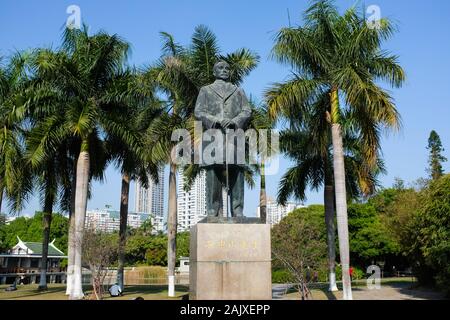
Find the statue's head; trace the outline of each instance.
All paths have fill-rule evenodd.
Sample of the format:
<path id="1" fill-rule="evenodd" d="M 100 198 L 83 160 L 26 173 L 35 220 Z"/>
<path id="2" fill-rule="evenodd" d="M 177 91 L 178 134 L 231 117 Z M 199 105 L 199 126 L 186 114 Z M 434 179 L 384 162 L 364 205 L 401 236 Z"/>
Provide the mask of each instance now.
<path id="1" fill-rule="evenodd" d="M 230 77 L 230 65 L 225 61 L 221 60 L 216 63 L 215 64 L 213 68 L 213 75 L 214 75 L 216 79 L 220 79 L 225 81 L 229 81 Z"/>

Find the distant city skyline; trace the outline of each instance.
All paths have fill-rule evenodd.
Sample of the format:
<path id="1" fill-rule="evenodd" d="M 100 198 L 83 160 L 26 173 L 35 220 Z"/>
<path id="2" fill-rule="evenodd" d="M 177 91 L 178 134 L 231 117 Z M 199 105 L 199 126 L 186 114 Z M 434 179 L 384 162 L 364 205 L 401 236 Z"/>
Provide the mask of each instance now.
<path id="1" fill-rule="evenodd" d="M 120 225 L 120 213 L 118 210 L 114 210 L 107 208 L 102 209 L 88 210 L 86 212 L 85 227 L 95 229 L 93 230 L 104 232 L 110 232 L 119 231 Z M 159 223 L 158 218 L 150 214 L 143 213 L 129 212 L 127 218 L 127 225 L 128 227 L 136 229 L 142 226 L 143 223 L 150 219 L 153 228 L 152 232 L 156 233 L 163 230 L 160 229 L 161 224 Z"/>

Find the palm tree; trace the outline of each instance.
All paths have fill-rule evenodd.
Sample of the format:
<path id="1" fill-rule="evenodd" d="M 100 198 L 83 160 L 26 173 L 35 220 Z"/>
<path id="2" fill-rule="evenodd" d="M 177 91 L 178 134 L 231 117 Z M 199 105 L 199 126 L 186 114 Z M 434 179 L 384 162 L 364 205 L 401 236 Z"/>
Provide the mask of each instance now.
<path id="1" fill-rule="evenodd" d="M 281 133 L 281 150 L 297 163 L 281 179 L 278 197 L 278 203 L 285 204 L 291 195 L 302 201 L 306 200 L 305 192 L 308 185 L 313 189 L 317 190 L 320 186 L 324 187 L 325 222 L 327 230 L 327 240 L 329 275 L 329 291 L 337 291 L 335 272 L 335 245 L 334 198 L 333 175 L 331 148 L 331 132 L 327 121 L 326 114 L 330 107 L 329 95 L 323 95 L 308 106 L 304 103 L 304 109 L 309 111 L 298 115 L 297 106 L 285 105 L 282 111 L 284 118 L 289 119 L 290 127 Z M 361 144 L 358 144 L 359 140 L 354 138 L 349 126 L 345 131 L 346 167 L 352 169 L 347 172 L 347 189 L 351 197 L 356 198 L 362 195 L 367 195 L 372 193 L 376 184 L 375 175 L 384 170 L 383 164 L 380 160 L 376 167 L 371 169 L 367 167 L 361 153 Z"/>
<path id="2" fill-rule="evenodd" d="M 159 89 L 167 95 L 171 105 L 148 129 L 148 137 L 147 141 L 150 143 L 156 141 L 152 150 L 152 159 L 164 159 L 169 165 L 169 188 L 167 225 L 168 229 L 168 296 L 172 297 L 175 296 L 175 274 L 176 252 L 177 214 L 176 185 L 176 174 L 177 168 L 172 160 L 171 153 L 174 146 L 171 142 L 172 131 L 178 128 L 183 128 L 185 124 L 183 117 L 179 115 L 181 112 L 180 108 L 182 104 L 180 91 L 185 90 L 189 92 L 193 88 L 183 88 L 184 83 L 177 83 L 180 78 L 184 76 L 184 70 L 172 70 L 173 64 L 180 63 L 179 67 L 185 68 L 182 48 L 173 41 L 173 37 L 166 33 L 162 33 L 163 41 L 163 54 L 157 65 L 150 68 L 147 72 L 147 76 L 157 84 Z"/>
<path id="3" fill-rule="evenodd" d="M 344 156 L 342 137 L 342 113 L 347 112 L 351 115 L 355 127 L 359 132 L 365 143 L 364 149 L 370 166 L 376 165 L 380 126 L 399 128 L 399 117 L 391 98 L 387 92 L 380 88 L 377 82 L 387 80 L 393 87 L 400 87 L 405 78 L 404 72 L 397 62 L 397 58 L 381 50 L 381 43 L 392 35 L 394 30 L 389 20 L 381 19 L 379 28 L 374 28 L 365 22 L 365 17 L 352 8 L 340 16 L 332 0 L 320 0 L 314 2 L 306 12 L 304 26 L 296 28 L 284 28 L 277 34 L 274 55 L 277 60 L 293 67 L 294 76 L 284 84 L 276 84 L 268 96 L 270 109 L 273 116 L 287 105 L 297 105 L 298 114 L 303 112 L 302 108 L 305 103 L 325 94 L 330 93 L 330 111 L 326 114 L 331 129 L 333 152 L 333 167 L 340 255 L 344 290 L 344 299 L 352 299 L 349 271 L 349 248 Z"/>
<path id="4" fill-rule="evenodd" d="M 38 50 L 34 64 L 36 76 L 44 80 L 36 86 L 36 94 L 33 102 L 37 105 L 43 105 L 49 121 L 53 121 L 46 136 L 41 142 L 41 147 L 36 149 L 34 156 L 36 162 L 48 152 L 56 150 L 57 146 L 65 142 L 70 138 L 75 138 L 79 140 L 80 146 L 76 161 L 74 220 L 75 241 L 74 246 L 73 285 L 70 299 L 79 299 L 83 298 L 81 269 L 82 255 L 81 251 L 89 186 L 98 159 L 106 159 L 105 153 L 104 138 L 110 136 L 118 137 L 128 145 L 133 146 L 137 144 L 135 136 L 129 132 L 118 115 L 123 109 L 123 95 L 117 91 L 117 82 L 124 78 L 123 67 L 127 57 L 129 45 L 116 35 L 109 35 L 103 32 L 89 36 L 85 25 L 81 30 L 75 29 L 65 29 L 62 48 L 57 53 L 50 50 Z"/>
<path id="5" fill-rule="evenodd" d="M 328 266 L 329 270 L 329 291 L 337 291 L 335 272 L 335 224 L 333 174 L 331 144 L 331 132 L 324 115 L 329 105 L 326 96 L 313 106 L 307 121 L 304 117 L 302 123 L 294 123 L 290 129 L 284 130 L 281 134 L 281 151 L 286 154 L 295 162 L 295 166 L 289 169 L 280 182 L 278 197 L 278 202 L 284 205 L 291 195 L 305 202 L 306 198 L 305 192 L 308 185 L 316 191 L 323 185 L 324 189 L 325 222 L 327 231 Z M 374 192 L 377 185 L 376 175 L 384 171 L 384 165 L 379 158 L 376 167 L 370 169 L 366 164 L 366 160 L 361 150 L 363 146 L 358 138 L 347 128 L 344 132 L 345 161 L 347 170 L 346 175 L 346 186 L 349 198 L 357 198 L 370 195 Z M 292 114 L 290 118 L 292 122 L 294 118 Z M 321 101 L 322 108 L 319 107 Z"/>
<path id="6" fill-rule="evenodd" d="M 1 161 L 5 164 L 2 168 L 2 175 L 0 179 L 6 182 L 0 185 L 8 187 L 6 193 L 9 197 L 14 211 L 21 209 L 23 204 L 33 192 L 33 185 L 40 192 L 44 215 L 43 220 L 43 251 L 39 289 L 43 290 L 47 288 L 46 279 L 48 248 L 52 212 L 55 204 L 60 181 L 64 180 L 67 172 L 64 165 L 66 162 L 64 150 L 59 150 L 41 162 L 37 168 L 30 165 L 29 153 L 38 138 L 46 128 L 43 124 L 35 125 L 39 120 L 33 112 L 28 101 L 32 100 L 34 80 L 29 73 L 33 55 L 25 52 L 13 55 L 7 69 L 0 75 L 2 87 L 2 101 L 1 105 L 3 125 L 2 136 L 2 156 Z"/>
<path id="7" fill-rule="evenodd" d="M 3 101 L 5 96 L 6 96 L 7 86 L 7 77 L 4 70 L 3 69 L 2 65 L 0 64 L 0 101 Z M 3 178 L 4 174 L 0 172 L 0 215 L 1 213 L 4 191 Z M 2 113 L 2 119 L 4 118 L 2 105 L 0 102 L 0 109 Z M 5 168 L 4 167 L 2 162 L 1 168 Z M 0 63 L 1 61 L 1 56 L 0 58 Z"/>
<path id="8" fill-rule="evenodd" d="M 58 188 L 60 185 L 61 174 L 68 173 L 64 170 L 66 163 L 66 155 L 63 150 L 59 150 L 53 156 L 45 161 L 42 168 L 32 168 L 31 172 L 35 174 L 37 185 L 41 195 L 43 206 L 43 239 L 42 243 L 43 247 L 42 252 L 40 279 L 38 290 L 47 290 L 48 249 L 50 237 L 50 231 L 53 209 L 56 203 L 58 194 Z"/>
<path id="9" fill-rule="evenodd" d="M 0 67 L 0 177 L 0 209 L 3 202 L 3 194 L 9 200 L 11 211 L 20 211 L 27 200 L 32 188 L 32 180 L 24 161 L 25 147 L 23 141 L 26 130 L 26 126 L 24 122 L 27 113 L 23 101 L 22 93 L 27 84 L 27 65 L 28 53 L 24 52 L 22 53 L 18 52 L 10 58 L 7 65 L 4 69 Z"/>
<path id="10" fill-rule="evenodd" d="M 6 71 L 1 73 L 0 80 L 2 90 L 1 99 L 1 107 L 3 124 L 1 150 L 2 156 L 0 161 L 4 164 L 0 178 L 1 191 L 3 195 L 3 187 L 7 186 L 7 193 L 12 199 L 13 210 L 19 210 L 33 190 L 33 185 L 38 185 L 41 192 L 44 216 L 43 221 L 43 253 L 41 261 L 41 273 L 39 289 L 47 289 L 46 280 L 48 245 L 50 232 L 51 216 L 57 191 L 57 176 L 64 171 L 49 160 L 37 170 L 28 165 L 27 154 L 29 130 L 34 126 L 34 121 L 26 105 L 30 80 L 28 75 L 30 54 L 26 53 L 17 53 L 11 58 L 10 63 Z"/>
<path id="11" fill-rule="evenodd" d="M 26 167 L 33 178 L 33 183 L 41 196 L 41 202 L 43 206 L 43 248 L 39 289 L 46 290 L 47 286 L 46 278 L 48 249 L 51 222 L 53 209 L 58 202 L 63 211 L 69 212 L 69 217 L 73 216 L 71 208 L 74 196 L 74 189 L 72 181 L 75 174 L 74 168 L 76 149 L 79 145 L 75 139 L 69 139 L 64 143 L 54 146 L 55 150 L 49 149 L 45 149 L 44 143 L 48 140 L 47 134 L 52 132 L 53 127 L 60 124 L 54 118 L 40 112 L 39 108 L 36 104 L 32 102 L 34 94 L 39 92 L 39 85 L 45 80 L 36 76 L 32 78 L 23 93 L 24 100 L 28 102 L 27 113 L 27 121 L 31 124 L 29 129 L 26 133 L 26 152 L 24 156 L 26 161 Z M 26 190 L 19 190 L 24 198 Z M 37 56 L 31 56 L 31 62 Z"/>
<path id="12" fill-rule="evenodd" d="M 122 181 L 120 203 L 120 216 L 117 281 L 122 290 L 124 289 L 124 278 L 125 250 L 127 231 L 127 225 L 129 194 L 129 187 L 132 180 L 139 179 L 145 187 L 148 183 L 148 176 L 150 175 L 154 182 L 158 184 L 158 164 L 154 162 L 149 151 L 153 147 L 150 145 L 145 145 L 144 132 L 161 113 L 161 103 L 155 98 L 152 84 L 145 81 L 144 77 L 135 71 L 130 70 L 128 75 L 121 80 L 116 82 L 118 92 L 128 97 L 123 109 L 124 111 L 120 116 L 125 127 L 126 125 L 128 131 L 134 135 L 137 144 L 131 146 L 126 144 L 120 137 L 110 136 L 106 142 L 107 153 L 113 160 L 120 169 L 122 176 Z"/>
<path id="13" fill-rule="evenodd" d="M 174 296 L 174 282 L 176 255 L 177 211 L 176 192 L 176 179 L 177 165 L 173 163 L 171 155 L 174 144 L 171 140 L 173 130 L 181 128 L 187 128 L 192 130 L 194 119 L 193 115 L 196 101 L 200 87 L 211 83 L 215 80 L 212 71 L 215 63 L 221 59 L 226 60 L 231 66 L 231 81 L 237 84 L 256 67 L 258 57 L 247 49 L 240 49 L 230 54 L 221 56 L 216 37 L 205 25 L 196 27 L 189 46 L 184 47 L 175 42 L 173 36 L 165 32 L 161 33 L 163 40 L 163 55 L 156 65 L 151 67 L 148 71 L 148 76 L 155 80 L 160 90 L 166 94 L 168 102 L 168 110 L 149 130 L 150 139 L 157 142 L 153 149 L 155 159 L 165 158 L 170 167 L 169 182 L 168 227 L 168 260 L 169 296 Z"/>
<path id="14" fill-rule="evenodd" d="M 259 171 L 260 179 L 260 197 L 259 202 L 260 217 L 262 222 L 265 223 L 267 222 L 267 206 L 266 183 L 265 166 L 266 158 L 273 156 L 273 152 L 277 150 L 273 150 L 271 142 L 269 139 L 269 130 L 273 129 L 274 125 L 274 121 L 270 117 L 268 113 L 267 107 L 264 105 L 257 106 L 253 101 L 249 101 L 252 106 L 252 115 L 251 119 L 249 123 L 249 128 L 255 130 L 257 133 L 258 146 L 259 146 L 258 150 L 260 159 L 260 163 L 256 166 L 255 171 Z M 262 131 L 268 134 L 264 137 L 266 141 L 261 141 L 260 132 L 259 130 L 266 130 L 268 131 Z M 268 144 L 264 146 L 259 145 L 265 142 Z"/>

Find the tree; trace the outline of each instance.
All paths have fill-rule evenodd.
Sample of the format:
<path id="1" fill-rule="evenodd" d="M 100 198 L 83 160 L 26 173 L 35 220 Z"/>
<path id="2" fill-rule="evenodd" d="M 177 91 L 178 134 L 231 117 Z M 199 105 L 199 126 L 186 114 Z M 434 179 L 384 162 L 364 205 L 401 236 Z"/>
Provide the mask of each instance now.
<path id="1" fill-rule="evenodd" d="M 394 179 L 394 183 L 392 187 L 393 189 L 398 190 L 404 190 L 405 188 L 405 184 L 404 180 L 400 179 L 402 178 L 396 177 Z"/>
<path id="2" fill-rule="evenodd" d="M 432 179 L 435 180 L 441 177 L 444 172 L 442 167 L 442 163 L 448 160 L 441 154 L 445 150 L 442 146 L 441 140 L 439 136 L 436 131 L 432 130 L 429 137 L 427 149 L 428 149 L 430 153 L 428 162 L 430 167 L 429 166 L 428 170 Z"/>
<path id="3" fill-rule="evenodd" d="M 283 114 L 290 122 L 290 129 L 283 130 L 280 135 L 281 151 L 295 162 L 295 166 L 289 169 L 280 182 L 278 197 L 278 202 L 284 205 L 291 195 L 302 201 L 306 200 L 305 192 L 308 185 L 315 190 L 322 186 L 324 187 L 325 220 L 327 227 L 327 243 L 329 262 L 329 291 L 337 291 L 335 271 L 335 224 L 333 174 L 333 165 L 331 133 L 326 117 L 326 113 L 329 109 L 329 97 L 325 95 L 312 102 L 306 114 L 298 115 L 296 109 L 292 109 L 287 105 L 283 110 Z M 376 175 L 384 171 L 383 163 L 380 158 L 373 168 L 367 166 L 364 151 L 364 147 L 356 133 L 352 131 L 350 118 L 343 122 L 343 134 L 345 154 L 347 196 L 354 199 L 372 194 L 377 184 Z"/>
<path id="4" fill-rule="evenodd" d="M 375 261 L 388 259 L 391 256 L 396 256 L 400 250 L 398 243 L 386 227 L 381 221 L 380 216 L 372 205 L 368 204 L 356 204 L 350 204 L 348 209 L 349 217 L 350 251 L 354 260 L 353 265 L 358 265 L 364 269 Z"/>
<path id="5" fill-rule="evenodd" d="M 81 299 L 83 295 L 81 283 L 81 261 L 82 253 L 81 248 L 90 180 L 97 173 L 102 172 L 106 162 L 104 143 L 102 138 L 109 135 L 119 137 L 128 145 L 136 145 L 135 136 L 127 130 L 120 117 L 126 97 L 117 89 L 117 85 L 126 75 L 123 71 L 129 48 L 128 44 L 116 35 L 109 35 L 103 32 L 90 36 L 85 25 L 82 29 L 65 29 L 62 48 L 57 52 L 42 49 L 38 52 L 34 67 L 37 73 L 43 80 L 37 87 L 36 93 L 33 98 L 36 105 L 43 105 L 43 113 L 48 113 L 46 118 L 49 123 L 48 131 L 41 143 L 41 148 L 37 149 L 38 153 L 35 157 L 39 159 L 39 154 L 43 157 L 50 150 L 54 150 L 61 144 L 66 143 L 69 138 L 79 140 L 79 151 L 76 157 L 75 200 L 74 218 L 76 243 L 75 247 L 73 285 L 70 299 Z"/>
<path id="6" fill-rule="evenodd" d="M 56 201 L 58 188 L 60 183 L 59 178 L 67 173 L 64 169 L 61 162 L 66 162 L 62 150 L 47 156 L 38 166 L 30 165 L 31 160 L 28 156 L 30 147 L 36 139 L 32 134 L 42 128 L 35 124 L 40 121 L 27 105 L 31 99 L 29 87 L 33 85 L 31 62 L 34 54 L 26 53 L 17 53 L 10 59 L 10 63 L 5 72 L 0 74 L 2 86 L 1 108 L 4 117 L 3 124 L 2 146 L 0 150 L 2 154 L 0 162 L 4 164 L 0 170 L 0 208 L 2 200 L 4 187 L 6 187 L 7 194 L 11 200 L 13 209 L 17 211 L 28 198 L 35 185 L 41 196 L 41 202 L 45 213 L 43 221 L 44 227 L 42 240 L 43 244 L 43 257 L 41 267 L 41 273 L 39 289 L 47 289 L 46 281 L 47 259 L 51 220 L 51 215 Z"/>
<path id="7" fill-rule="evenodd" d="M 292 66 L 294 75 L 287 83 L 276 84 L 267 94 L 269 109 L 274 116 L 284 108 L 297 106 L 297 115 L 309 111 L 303 106 L 329 93 L 330 108 L 326 115 L 331 131 L 333 150 L 333 168 L 340 256 L 342 268 L 344 299 L 352 299 L 349 271 L 349 248 L 344 155 L 342 131 L 342 123 L 343 115 L 348 114 L 353 120 L 354 127 L 360 134 L 361 140 L 365 146 L 364 150 L 368 167 L 376 164 L 380 142 L 379 132 L 381 127 L 395 128 L 399 127 L 399 117 L 391 98 L 386 91 L 378 85 L 378 81 L 387 80 L 393 87 L 400 87 L 405 79 L 404 72 L 397 62 L 397 58 L 381 50 L 381 43 L 392 35 L 394 29 L 388 19 L 380 19 L 380 28 L 373 28 L 366 23 L 364 15 L 359 13 L 353 8 L 347 10 L 341 17 L 331 0 L 317 0 L 306 10 L 304 26 L 296 28 L 284 28 L 277 34 L 274 52 L 275 59 Z"/>
<path id="8" fill-rule="evenodd" d="M 33 54 L 25 53 L 17 53 L 11 58 L 8 66 L 5 70 L 0 72 L 0 108 L 2 116 L 2 134 L 0 140 L 0 165 L 0 211 L 4 189 L 11 200 L 13 209 L 17 211 L 27 199 L 33 190 L 33 185 L 38 185 L 37 189 L 41 192 L 41 201 L 44 213 L 42 222 L 44 226 L 42 236 L 43 249 L 39 289 L 43 290 L 47 289 L 46 279 L 48 248 L 50 235 L 51 217 L 57 194 L 60 176 L 67 173 L 61 165 L 65 154 L 60 150 L 48 157 L 38 168 L 31 165 L 28 156 L 29 146 L 32 141 L 29 128 L 33 129 L 38 120 L 26 105 L 30 95 L 29 88 L 32 83 L 30 79 L 30 62 Z"/>
<path id="9" fill-rule="evenodd" d="M 83 246 L 83 262 L 90 268 L 93 289 L 96 300 L 102 300 L 104 291 L 103 284 L 109 268 L 113 264 L 117 257 L 117 248 L 114 239 L 110 238 L 114 235 L 97 232 L 89 228 L 84 231 L 82 246 Z"/>
<path id="10" fill-rule="evenodd" d="M 254 102 L 250 101 L 252 108 L 252 116 L 249 125 L 249 129 L 254 129 L 257 133 L 257 138 L 260 163 L 258 168 L 260 177 L 260 194 L 259 203 L 260 217 L 263 223 L 266 223 L 267 219 L 267 203 L 266 186 L 265 163 L 270 157 L 274 156 L 276 150 L 272 146 L 272 141 L 269 141 L 269 134 L 271 129 L 273 129 L 275 122 L 270 118 L 266 105 L 256 106 Z M 263 137 L 260 136 L 261 131 L 258 130 L 262 130 L 268 134 Z M 267 141 L 262 141 L 263 138 Z"/>
<path id="11" fill-rule="evenodd" d="M 325 221 L 327 228 L 327 241 L 330 291 L 336 291 L 335 258 L 335 224 L 333 174 L 330 131 L 322 112 L 314 112 L 314 116 L 301 125 L 302 129 L 293 129 L 281 131 L 281 150 L 291 159 L 295 162 L 295 166 L 289 169 L 281 180 L 278 195 L 278 203 L 285 204 L 291 195 L 303 201 L 307 199 L 305 193 L 308 185 L 316 191 L 320 186 L 324 186 Z M 380 161 L 378 165 L 371 170 L 367 166 L 358 139 L 345 129 L 344 134 L 345 161 L 347 169 L 346 174 L 346 187 L 349 198 L 357 198 L 362 195 L 367 196 L 374 192 L 377 183 L 376 175 L 384 170 L 383 165 Z"/>
<path id="12" fill-rule="evenodd" d="M 0 224 L 0 241 L 6 249 L 10 249 L 17 244 L 17 236 L 21 238 L 23 241 L 38 242 L 42 242 L 43 226 L 42 221 L 44 216 L 44 212 L 36 212 L 33 217 L 18 217 L 6 224 Z M 50 229 L 50 239 L 55 239 L 55 246 L 67 254 L 68 232 L 68 218 L 59 213 L 53 213 Z"/>
<path id="13" fill-rule="evenodd" d="M 123 76 L 121 80 L 116 82 L 116 90 L 128 98 L 123 100 L 123 112 L 119 115 L 123 125 L 129 133 L 133 135 L 135 144 L 129 145 L 118 136 L 111 135 L 106 142 L 107 153 L 115 162 L 122 174 L 122 182 L 120 202 L 120 215 L 118 261 L 117 281 L 123 292 L 124 289 L 124 276 L 125 254 L 128 208 L 130 182 L 134 180 L 139 179 L 145 187 L 148 182 L 148 177 L 150 174 L 154 182 L 158 183 L 158 166 L 151 157 L 151 152 L 147 151 L 153 146 L 145 145 L 144 132 L 155 118 L 161 113 L 161 105 L 154 95 L 153 87 L 147 83 L 142 75 L 129 69 Z"/>
<path id="14" fill-rule="evenodd" d="M 326 260 L 324 236 L 325 238 L 325 233 L 324 226 L 322 222 L 323 209 L 316 206 L 299 209 L 289 214 L 287 217 L 283 218 L 279 224 L 274 226 L 272 230 L 272 252 L 275 258 L 279 260 L 290 272 L 296 281 L 296 285 L 302 300 L 309 298 L 309 291 L 307 287 L 308 282 L 307 277 L 307 272 L 320 269 Z"/>
<path id="15" fill-rule="evenodd" d="M 190 233 L 188 232 L 182 232 L 178 234 L 177 239 L 177 259 L 178 261 L 180 257 L 189 257 L 190 247 Z"/>
<path id="16" fill-rule="evenodd" d="M 42 184 L 43 182 L 44 200 L 44 205 L 43 210 L 44 214 L 43 219 L 43 231 L 42 244 L 43 248 L 42 253 L 42 258 L 40 280 L 38 290 L 47 290 L 47 273 L 48 249 L 50 238 L 50 229 L 54 203 L 55 205 L 55 200 L 58 186 L 55 177 L 53 169 L 58 167 L 49 167 L 48 170 L 44 171 Z"/>
<path id="17" fill-rule="evenodd" d="M 129 236 L 126 243 L 125 252 L 125 260 L 127 265 L 152 265 L 167 266 L 167 236 L 163 234 L 153 235 L 146 235 L 142 233 L 137 233 Z M 182 232 L 180 240 L 177 236 L 177 244 L 181 246 L 182 250 L 185 248 L 185 237 Z"/>
<path id="18" fill-rule="evenodd" d="M 0 213 L 0 252 L 3 252 L 7 250 L 8 248 L 8 247 L 4 241 L 5 235 L 4 227 L 6 224 L 6 215 L 1 213 Z"/>
<path id="19" fill-rule="evenodd" d="M 409 266 L 414 264 L 414 257 L 410 256 L 411 239 L 411 235 L 415 233 L 413 223 L 420 204 L 420 191 L 417 191 L 412 188 L 388 188 L 379 192 L 368 200 L 368 204 L 374 208 L 381 223 L 392 241 L 396 242 L 399 251 L 397 257 L 395 257 L 396 265 L 400 265 Z"/>
<path id="20" fill-rule="evenodd" d="M 411 242 L 410 253 L 415 259 L 415 267 L 418 273 L 420 283 L 429 283 L 436 284 L 448 294 L 450 286 L 450 196 L 450 175 L 444 175 L 439 179 L 432 182 L 422 193 L 420 199 L 420 207 L 412 225 L 410 237 Z"/>
<path id="21" fill-rule="evenodd" d="M 46 280 L 48 248 L 50 237 L 50 229 L 53 211 L 54 207 L 59 203 L 61 208 L 65 210 L 67 206 L 65 202 L 70 202 L 71 195 L 70 180 L 73 175 L 74 158 L 71 154 L 70 148 L 70 144 L 58 146 L 56 150 L 48 151 L 42 158 L 40 155 L 38 161 L 34 157 L 37 149 L 41 147 L 41 142 L 48 130 L 46 120 L 37 117 L 32 118 L 35 123 L 29 132 L 26 133 L 26 147 L 27 151 L 25 157 L 28 165 L 30 166 L 29 173 L 33 175 L 35 188 L 39 192 L 43 209 L 43 231 L 42 240 L 43 246 L 41 272 L 39 290 L 47 290 L 47 284 Z M 31 192 L 26 189 L 17 191 L 23 195 L 20 197 L 26 197 L 26 193 Z"/>
<path id="22" fill-rule="evenodd" d="M 0 213 L 2 206 L 4 194 L 10 201 L 10 209 L 16 212 L 20 210 L 27 199 L 32 187 L 32 176 L 29 172 L 24 156 L 25 152 L 24 135 L 26 131 L 25 120 L 27 113 L 24 103 L 23 92 L 28 84 L 28 76 L 27 78 L 29 52 L 18 52 L 10 58 L 5 69 L 0 63 L 0 127 L 1 131 L 0 138 Z"/>
<path id="23" fill-rule="evenodd" d="M 129 237 L 126 242 L 125 252 L 125 256 L 127 264 L 130 265 L 141 264 L 145 263 L 146 259 L 146 253 L 149 247 L 152 237 L 139 234 L 137 234 Z"/>
<path id="24" fill-rule="evenodd" d="M 176 190 L 176 175 L 178 167 L 173 161 L 176 142 L 171 141 L 172 133 L 175 129 L 187 128 L 193 131 L 195 104 L 200 87 L 213 82 L 214 78 L 212 71 L 214 65 L 218 60 L 222 59 L 228 62 L 231 68 L 231 81 L 236 84 L 241 82 L 256 66 L 258 57 L 247 49 L 240 49 L 230 54 L 224 56 L 220 54 L 215 35 L 205 26 L 196 27 L 189 46 L 184 47 L 176 43 L 173 36 L 165 32 L 161 33 L 163 41 L 163 54 L 157 63 L 148 70 L 147 75 L 156 82 L 157 86 L 167 97 L 167 110 L 148 130 L 150 142 L 154 144 L 153 159 L 162 159 L 169 164 L 170 171 L 169 178 L 168 217 L 167 221 L 168 227 L 168 271 L 169 285 L 168 296 L 175 296 L 174 285 L 176 254 L 177 211 Z"/>
<path id="25" fill-rule="evenodd" d="M 167 260 L 167 237 L 163 236 L 154 236 L 149 242 L 149 244 L 145 252 L 145 260 L 147 265 L 157 265 L 166 266 L 168 261 Z"/>
<path id="26" fill-rule="evenodd" d="M 151 219 L 148 219 L 144 221 L 139 228 L 133 230 L 132 232 L 133 236 L 135 234 L 141 234 L 144 236 L 149 237 L 153 234 L 154 230 L 154 225 L 153 227 Z"/>

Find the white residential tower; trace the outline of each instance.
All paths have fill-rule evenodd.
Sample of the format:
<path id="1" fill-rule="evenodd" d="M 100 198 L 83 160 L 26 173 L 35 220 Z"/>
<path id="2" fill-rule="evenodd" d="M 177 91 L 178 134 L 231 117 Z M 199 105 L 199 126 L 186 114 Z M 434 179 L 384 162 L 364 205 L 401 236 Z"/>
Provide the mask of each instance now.
<path id="1" fill-rule="evenodd" d="M 135 212 L 140 213 L 150 214 L 154 223 L 153 227 L 155 231 L 164 231 L 164 168 L 161 168 L 158 173 L 159 182 L 156 184 L 149 176 L 148 179 L 149 181 L 148 188 L 144 188 L 139 180 L 136 181 L 135 196 Z"/>

